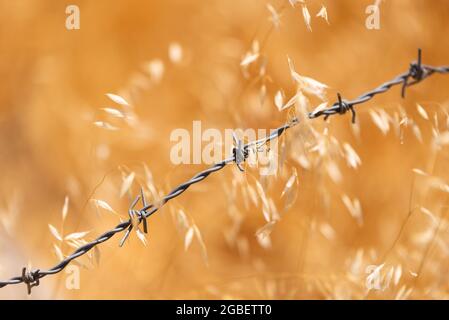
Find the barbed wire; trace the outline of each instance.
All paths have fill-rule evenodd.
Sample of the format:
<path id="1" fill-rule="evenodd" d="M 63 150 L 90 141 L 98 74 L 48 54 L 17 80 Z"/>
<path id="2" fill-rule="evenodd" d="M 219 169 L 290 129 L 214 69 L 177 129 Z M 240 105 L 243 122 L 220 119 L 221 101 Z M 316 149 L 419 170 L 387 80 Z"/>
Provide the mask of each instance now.
<path id="1" fill-rule="evenodd" d="M 52 268 L 47 270 L 43 270 L 37 269 L 29 272 L 27 268 L 23 268 L 21 276 L 17 276 L 5 281 L 0 281 L 0 288 L 10 285 L 23 283 L 27 284 L 28 294 L 31 294 L 31 288 L 38 285 L 41 278 L 61 272 L 71 261 L 85 254 L 98 245 L 112 238 L 115 234 L 120 233 L 126 230 L 125 234 L 120 243 L 121 247 L 134 227 L 142 222 L 144 223 L 144 231 L 147 232 L 146 219 L 153 214 L 162 206 L 173 198 L 177 197 L 185 191 L 192 185 L 200 182 L 206 178 L 211 174 L 222 169 L 228 164 L 235 162 L 237 155 L 237 148 L 233 148 L 233 155 L 198 173 L 189 180 L 176 187 L 156 204 L 146 205 L 146 201 L 141 188 L 141 195 L 137 196 L 131 205 L 129 211 L 130 219 L 117 225 L 112 229 L 104 233 L 94 240 L 80 247 Z M 286 124 L 276 129 L 272 130 L 271 134 L 258 140 L 250 142 L 242 146 L 243 153 L 247 156 L 251 147 L 258 148 L 279 137 L 288 129 L 294 126 L 299 122 L 294 118 Z M 132 210 L 140 198 L 145 206 L 139 210 Z M 132 216 L 139 218 L 133 223 Z"/>
<path id="2" fill-rule="evenodd" d="M 143 191 L 134 199 L 128 211 L 129 216 L 128 220 L 117 225 L 112 229 L 104 233 L 94 240 L 80 247 L 56 265 L 47 270 L 27 270 L 27 268 L 22 268 L 22 274 L 5 281 L 0 281 L 0 288 L 10 285 L 24 283 L 27 285 L 28 294 L 30 294 L 32 288 L 40 284 L 40 279 L 46 276 L 56 274 L 62 271 L 69 263 L 88 252 L 96 246 L 108 240 L 118 233 L 126 232 L 118 245 L 122 246 L 130 234 L 133 229 L 138 227 L 143 222 L 144 233 L 148 232 L 146 219 L 153 215 L 156 211 L 170 200 L 179 196 L 191 186 L 204 180 L 211 174 L 220 170 L 230 163 L 235 163 L 240 167 L 240 163 L 246 160 L 252 147 L 255 150 L 271 141 L 280 137 L 285 133 L 287 129 L 291 128 L 299 123 L 298 118 L 293 118 L 284 125 L 272 131 L 270 135 L 261 139 L 237 146 L 233 148 L 233 155 L 198 173 L 187 181 L 179 185 L 157 202 L 158 203 L 147 204 Z M 356 115 L 354 106 L 371 100 L 376 95 L 386 92 L 394 86 L 402 84 L 402 97 L 404 97 L 406 88 L 420 82 L 435 73 L 445 74 L 449 72 L 449 66 L 440 66 L 436 67 L 422 64 L 421 50 L 419 48 L 417 61 L 411 63 L 408 71 L 353 100 L 344 100 L 338 93 L 338 100 L 330 108 L 309 112 L 308 117 L 313 119 L 323 116 L 325 120 L 331 115 L 340 114 L 344 114 L 349 111 L 352 113 L 352 122 L 355 122 Z M 133 210 L 140 199 L 144 206 L 138 210 Z"/>
<path id="3" fill-rule="evenodd" d="M 340 114 L 344 114 L 349 111 L 352 113 L 352 122 L 355 122 L 356 115 L 354 106 L 371 100 L 374 96 L 385 92 L 397 85 L 402 84 L 401 94 L 404 99 L 406 88 L 420 82 L 435 73 L 446 74 L 444 73 L 449 73 L 449 66 L 442 66 L 436 67 L 422 64 L 422 54 L 421 49 L 418 49 L 418 57 L 417 61 L 412 62 L 408 71 L 401 74 L 389 81 L 384 83 L 378 87 L 361 95 L 357 98 L 353 100 L 345 100 L 341 98 L 340 93 L 337 94 L 338 100 L 330 108 L 309 112 L 309 118 L 312 119 L 324 116 L 325 121 L 330 115 Z M 410 77 L 413 81 L 409 82 Z"/>

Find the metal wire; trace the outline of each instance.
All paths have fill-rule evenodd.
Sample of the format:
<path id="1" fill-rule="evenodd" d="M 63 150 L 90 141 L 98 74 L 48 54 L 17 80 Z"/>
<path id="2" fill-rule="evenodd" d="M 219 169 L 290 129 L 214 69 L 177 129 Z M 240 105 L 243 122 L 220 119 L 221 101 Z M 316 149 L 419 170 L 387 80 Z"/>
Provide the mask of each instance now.
<path id="1" fill-rule="evenodd" d="M 25 268 L 22 269 L 22 275 L 11 278 L 5 281 L 0 281 L 0 288 L 10 285 L 24 283 L 27 285 L 28 294 L 30 294 L 32 287 L 39 285 L 39 280 L 46 276 L 56 274 L 60 272 L 72 261 L 85 254 L 96 246 L 108 240 L 118 233 L 125 232 L 124 236 L 120 242 L 120 246 L 123 245 L 133 228 L 143 222 L 145 233 L 147 230 L 147 223 L 146 219 L 156 212 L 159 208 L 172 199 L 179 196 L 191 186 L 204 180 L 211 174 L 222 169 L 228 164 L 236 162 L 237 156 L 236 148 L 234 148 L 233 155 L 210 167 L 198 173 L 189 180 L 179 185 L 166 195 L 156 204 L 151 204 L 147 205 L 142 191 L 132 203 L 129 210 L 130 217 L 128 221 L 120 223 L 110 230 L 104 233 L 94 240 L 78 248 L 70 255 L 53 267 L 47 270 L 42 270 L 38 269 L 29 271 Z M 326 119 L 330 116 L 336 114 L 344 114 L 349 110 L 352 114 L 352 121 L 355 122 L 355 113 L 354 106 L 365 102 L 372 99 L 375 95 L 383 93 L 396 85 L 402 84 L 402 96 L 404 97 L 406 88 L 423 80 L 435 73 L 445 74 L 449 72 L 449 66 L 441 66 L 437 67 L 421 64 L 421 51 L 419 48 L 418 55 L 418 60 L 410 64 L 410 69 L 406 72 L 353 100 L 344 100 L 338 93 L 338 101 L 327 109 L 319 110 L 309 113 L 309 118 L 313 119 L 322 116 Z M 279 137 L 288 129 L 294 126 L 298 123 L 296 118 L 288 123 L 276 129 L 268 136 L 244 145 L 242 152 L 247 158 L 250 148 L 254 147 L 257 148 Z M 134 206 L 141 197 L 144 207 L 139 210 L 133 210 Z M 137 217 L 137 221 L 133 222 L 133 217 Z"/>
<path id="2" fill-rule="evenodd" d="M 336 102 L 330 107 L 326 109 L 313 111 L 309 113 L 309 118 L 312 119 L 324 116 L 325 121 L 330 115 L 340 114 L 344 114 L 348 111 L 351 111 L 352 115 L 352 122 L 355 122 L 355 118 L 356 114 L 354 108 L 355 105 L 361 104 L 370 100 L 376 95 L 386 92 L 394 86 L 402 84 L 402 97 L 405 97 L 405 92 L 406 88 L 420 82 L 435 73 L 445 74 L 449 72 L 449 66 L 443 66 L 437 67 L 421 64 L 421 48 L 418 51 L 418 57 L 417 61 L 410 64 L 410 69 L 406 72 L 401 74 L 389 81 L 384 83 L 378 87 L 361 95 L 357 98 L 353 100 L 347 100 L 341 99 L 340 94 L 338 94 L 338 101 Z M 410 78 L 414 80 L 409 83 Z"/>
<path id="3" fill-rule="evenodd" d="M 116 234 L 126 230 L 125 236 L 120 243 L 121 247 L 133 228 L 133 222 L 131 218 L 130 219 L 117 225 L 112 229 L 104 233 L 94 240 L 80 247 L 70 255 L 53 267 L 47 270 L 38 270 L 28 271 L 24 267 L 21 276 L 17 276 L 5 281 L 0 281 L 0 288 L 10 285 L 24 283 L 27 285 L 29 295 L 31 292 L 31 288 L 38 285 L 40 279 L 48 275 L 52 275 L 60 272 L 73 260 L 85 254 L 99 244 L 108 240 Z M 137 213 L 138 219 L 137 224 L 139 224 L 147 218 L 153 214 L 163 205 L 172 199 L 180 195 L 192 185 L 200 182 L 209 176 L 209 175 L 222 169 L 227 165 L 235 161 L 235 154 L 209 168 L 198 173 L 189 180 L 179 185 L 159 201 L 157 205 L 154 204 L 146 205 L 140 210 L 133 210 Z M 299 122 L 295 119 L 272 131 L 270 135 L 256 141 L 251 142 L 243 146 L 244 150 L 248 150 L 252 147 L 259 147 L 279 137 L 288 129 L 296 125 Z M 145 201 L 143 194 L 137 197 L 131 206 L 130 211 L 140 197 Z"/>

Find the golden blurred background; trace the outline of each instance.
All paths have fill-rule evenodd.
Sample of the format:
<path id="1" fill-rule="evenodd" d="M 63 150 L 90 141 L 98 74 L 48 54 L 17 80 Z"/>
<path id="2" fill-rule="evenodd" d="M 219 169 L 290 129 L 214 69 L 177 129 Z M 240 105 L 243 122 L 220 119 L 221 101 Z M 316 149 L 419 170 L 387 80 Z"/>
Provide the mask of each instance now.
<path id="1" fill-rule="evenodd" d="M 204 128 L 276 128 L 286 121 L 288 111 L 279 112 L 272 99 L 281 88 L 288 100 L 298 89 L 290 75 L 287 56 L 294 62 L 296 71 L 330 86 L 327 97 L 332 104 L 338 91 L 349 100 L 407 70 L 421 47 L 425 64 L 449 65 L 449 0 L 386 0 L 380 2 L 380 30 L 370 30 L 365 27 L 366 9 L 374 0 L 307 0 L 305 4 L 311 16 L 311 32 L 306 26 L 301 2 L 293 6 L 286 0 L 177 0 L 155 1 L 131 0 L 60 1 L 46 0 L 1 0 L 0 21 L 0 106 L 0 279 L 19 275 L 23 266 L 45 269 L 58 263 L 57 246 L 65 256 L 75 249 L 66 241 L 57 240 L 49 229 L 49 223 L 65 235 L 76 232 L 90 231 L 83 239 L 89 241 L 116 225 L 120 219 L 92 199 L 103 200 L 126 220 L 129 203 L 141 184 L 151 200 L 155 192 L 164 194 L 206 166 L 202 165 L 173 165 L 170 161 L 170 132 L 177 128 L 191 129 L 193 120 L 201 120 Z M 447 179 L 447 143 L 437 150 L 434 137 L 449 130 L 449 76 L 435 75 L 408 89 L 406 98 L 401 100 L 399 87 L 357 107 L 357 125 L 350 125 L 350 115 L 332 117 L 327 124 L 320 119 L 309 121 L 299 114 L 301 123 L 280 140 L 287 145 L 286 163 L 276 177 L 261 178 L 255 169 L 248 168 L 243 174 L 232 165 L 194 186 L 150 217 L 146 247 L 133 231 L 125 245 L 119 249 L 119 235 L 102 244 L 94 256 L 79 258 L 80 289 L 67 288 L 68 272 L 44 278 L 29 297 L 23 284 L 0 288 L 0 298 L 67 299 L 223 299 L 386 299 L 403 298 L 448 299 L 449 238 L 447 222 L 447 190 L 437 190 Z M 266 224 L 262 202 L 268 199 L 279 219 L 263 240 L 255 233 Z M 198 227 L 203 243 L 196 237 L 185 251 L 185 229 L 175 226 L 184 215 L 189 223 Z M 77 5 L 80 10 L 80 30 L 66 30 L 66 6 Z M 361 165 L 351 169 L 339 148 L 348 142 L 360 157 Z M 373 110 L 390 119 L 390 128 L 383 134 L 373 121 Z M 246 53 L 259 47 L 259 58 L 246 69 L 240 65 Z M 377 266 L 381 288 L 367 289 L 372 266 Z M 298 179 L 288 191 L 292 202 L 280 194 L 296 169 Z M 124 97 L 131 106 L 119 106 L 104 94 L 113 93 Z M 102 110 L 106 107 L 124 110 L 129 117 L 117 118 Z M 135 173 L 129 192 L 120 197 L 123 180 Z M 280 28 L 275 28 L 268 4 L 280 15 Z M 67 195 L 69 209 L 62 229 L 61 211 Z M 329 149 L 319 156 L 313 148 L 321 142 Z M 330 22 L 316 16 L 324 4 Z M 401 114 L 403 108 L 409 121 L 399 123 Z M 309 112 L 318 102 L 311 97 Z"/>

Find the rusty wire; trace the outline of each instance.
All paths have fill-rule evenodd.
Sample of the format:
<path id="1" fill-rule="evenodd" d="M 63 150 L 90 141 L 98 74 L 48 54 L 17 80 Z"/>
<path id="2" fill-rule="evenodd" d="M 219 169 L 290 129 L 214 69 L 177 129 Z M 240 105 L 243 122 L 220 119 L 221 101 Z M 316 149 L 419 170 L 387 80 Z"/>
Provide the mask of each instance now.
<path id="1" fill-rule="evenodd" d="M 85 254 L 96 246 L 108 240 L 118 233 L 125 232 L 124 236 L 120 242 L 121 247 L 133 229 L 142 223 L 144 227 L 144 232 L 147 232 L 147 219 L 166 203 L 172 199 L 179 196 L 184 192 L 192 185 L 201 182 L 211 174 L 224 168 L 226 165 L 234 162 L 239 165 L 238 153 L 244 155 L 243 162 L 248 156 L 250 148 L 261 146 L 283 135 L 286 130 L 296 125 L 299 121 L 295 118 L 286 124 L 272 131 L 270 135 L 261 139 L 243 145 L 243 150 L 238 150 L 234 148 L 233 155 L 198 173 L 187 181 L 179 185 L 166 195 L 157 203 L 147 204 L 143 192 L 135 198 L 130 207 L 128 212 L 130 216 L 128 220 L 117 225 L 112 229 L 104 233 L 92 241 L 78 248 L 70 255 L 48 270 L 27 270 L 27 268 L 22 268 L 22 274 L 5 281 L 0 281 L 0 288 L 10 285 L 24 283 L 27 285 L 28 295 L 33 287 L 38 286 L 41 278 L 59 273 L 72 261 Z M 353 100 L 344 100 L 338 93 L 338 101 L 328 108 L 311 112 L 307 115 L 311 120 L 323 116 L 326 120 L 330 115 L 340 114 L 344 114 L 349 111 L 352 113 L 352 122 L 355 122 L 356 116 L 354 106 L 371 100 L 375 95 L 383 93 L 397 85 L 402 84 L 402 97 L 404 97 L 406 88 L 420 82 L 435 73 L 444 74 L 449 73 L 449 66 L 440 66 L 436 67 L 422 64 L 421 51 L 419 48 L 417 61 L 411 63 L 408 71 L 403 73 L 391 80 Z M 141 198 L 143 205 L 142 209 L 134 210 L 134 207 L 137 203 Z"/>

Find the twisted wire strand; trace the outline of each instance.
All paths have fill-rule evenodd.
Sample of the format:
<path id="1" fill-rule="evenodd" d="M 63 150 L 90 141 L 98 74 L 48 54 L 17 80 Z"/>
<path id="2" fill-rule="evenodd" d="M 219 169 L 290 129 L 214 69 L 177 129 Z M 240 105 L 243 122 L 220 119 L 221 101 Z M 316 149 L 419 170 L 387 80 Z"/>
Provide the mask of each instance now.
<path id="1" fill-rule="evenodd" d="M 13 277 L 5 281 L 0 281 L 0 288 L 10 285 L 24 283 L 28 286 L 28 294 L 31 294 L 31 288 L 38 285 L 40 279 L 46 276 L 56 274 L 60 272 L 72 261 L 85 254 L 98 245 L 108 240 L 118 233 L 125 231 L 130 231 L 133 226 L 131 218 L 117 225 L 112 229 L 104 233 L 94 240 L 78 248 L 70 255 L 48 270 L 38 270 L 28 271 L 24 268 L 21 276 Z M 172 199 L 179 196 L 192 185 L 201 182 L 211 174 L 222 169 L 227 165 L 235 161 L 235 156 L 231 156 L 200 172 L 195 175 L 189 180 L 179 185 L 161 199 L 157 205 L 153 204 L 147 205 L 139 210 L 138 224 L 156 212 L 162 206 Z M 276 129 L 272 130 L 271 134 L 265 137 L 255 141 L 247 143 L 242 147 L 246 150 L 253 146 L 261 146 L 279 137 L 288 129 L 296 125 L 299 122 L 294 118 L 292 121 Z"/>
<path id="2" fill-rule="evenodd" d="M 339 114 L 343 114 L 348 111 L 352 111 L 352 121 L 355 122 L 355 113 L 354 106 L 367 102 L 377 95 L 385 92 L 397 85 L 402 84 L 402 97 L 405 97 L 405 88 L 416 84 L 436 73 L 443 74 L 449 73 L 449 66 L 437 66 L 421 65 L 421 49 L 418 52 L 418 61 L 411 64 L 409 71 L 403 73 L 391 80 L 384 83 L 378 87 L 361 95 L 357 98 L 353 100 L 342 100 L 339 95 L 339 101 L 335 102 L 332 106 L 326 109 L 318 110 L 310 112 L 308 116 L 311 119 L 317 118 L 323 115 L 325 120 L 332 115 Z M 413 82 L 407 82 L 411 77 Z"/>
<path id="3" fill-rule="evenodd" d="M 307 116 L 312 119 L 322 116 L 326 119 L 330 116 L 336 114 L 343 114 L 348 111 L 352 111 L 352 121 L 355 122 L 355 113 L 354 106 L 371 100 L 374 96 L 385 92 L 397 85 L 402 84 L 402 96 L 404 96 L 406 88 L 420 82 L 435 73 L 444 74 L 449 73 L 449 66 L 433 66 L 421 64 L 421 51 L 419 48 L 418 53 L 418 60 L 410 64 L 410 69 L 406 72 L 372 90 L 365 93 L 353 100 L 343 100 L 338 93 L 338 101 L 329 108 L 310 112 Z M 120 243 L 124 242 L 134 226 L 130 216 L 130 219 L 117 225 L 112 229 L 104 233 L 94 240 L 80 247 L 53 267 L 47 270 L 42 270 L 38 269 L 30 271 L 23 267 L 21 276 L 13 277 L 5 281 L 0 281 L 0 288 L 10 285 L 24 283 L 27 285 L 29 295 L 31 292 L 31 288 L 38 285 L 41 278 L 59 273 L 71 262 L 89 251 L 96 246 L 108 240 L 118 233 L 126 231 L 125 236 Z M 142 198 L 145 206 L 139 210 L 129 210 L 138 213 L 137 225 L 144 221 L 146 226 L 146 219 L 156 212 L 159 208 L 172 199 L 178 197 L 192 185 L 200 182 L 207 178 L 209 175 L 222 169 L 228 164 L 236 162 L 236 152 L 233 156 L 229 157 L 198 173 L 189 180 L 179 185 L 164 197 L 156 204 L 152 204 L 146 205 L 142 194 Z M 243 146 L 243 154 L 247 157 L 249 148 L 264 145 L 270 141 L 280 137 L 286 130 L 298 124 L 298 120 L 296 118 L 288 123 L 272 131 L 270 135 L 261 139 L 248 143 Z M 413 81 L 409 82 L 410 77 Z M 137 197 L 134 204 L 138 201 Z"/>

